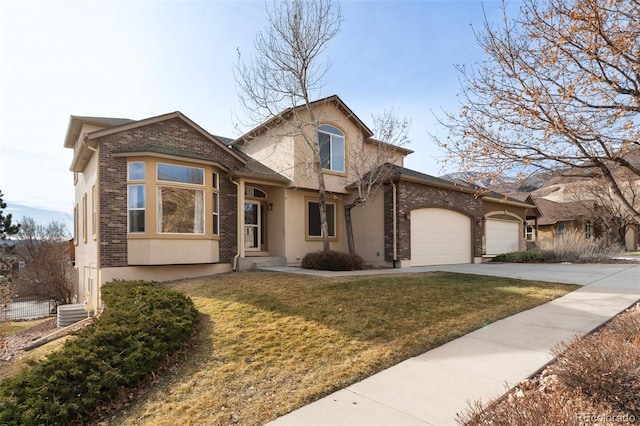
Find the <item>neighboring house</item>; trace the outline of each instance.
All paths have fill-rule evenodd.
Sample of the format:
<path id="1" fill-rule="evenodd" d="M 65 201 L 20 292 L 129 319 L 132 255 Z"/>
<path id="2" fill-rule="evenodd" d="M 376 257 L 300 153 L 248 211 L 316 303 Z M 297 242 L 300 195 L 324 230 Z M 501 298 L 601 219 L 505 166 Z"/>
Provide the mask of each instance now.
<path id="1" fill-rule="evenodd" d="M 623 207 L 615 202 L 606 193 L 606 187 L 596 194 L 593 187 L 587 184 L 591 181 L 576 177 L 567 178 L 557 175 L 540 188 L 532 192 L 529 199 L 539 208 L 540 214 L 537 224 L 532 220 L 528 221 L 528 235 L 532 241 L 550 243 L 559 235 L 567 233 L 576 233 L 583 236 L 586 240 L 598 238 L 604 238 L 610 242 L 616 241 L 619 237 L 616 223 L 607 223 L 613 216 L 620 215 L 623 224 L 628 225 L 625 236 L 625 245 L 627 250 L 636 250 L 639 243 L 638 239 L 640 228 L 640 224 L 634 222 L 626 213 Z M 633 191 L 628 193 L 633 196 Z"/>
<path id="2" fill-rule="evenodd" d="M 537 241 L 541 242 L 546 240 L 551 241 L 554 237 L 570 232 L 575 232 L 584 235 L 585 239 L 595 238 L 596 234 L 594 223 L 593 210 L 586 207 L 584 203 L 576 201 L 568 201 L 562 202 L 554 201 L 543 198 L 533 198 L 540 211 L 541 216 L 538 220 L 537 227 Z M 532 222 L 528 226 L 535 226 Z"/>
<path id="3" fill-rule="evenodd" d="M 530 219 L 527 224 L 527 240 L 550 243 L 559 235 L 567 233 L 576 233 L 583 236 L 587 240 L 601 238 L 606 231 L 601 228 L 596 217 L 597 207 L 590 209 L 584 202 L 576 201 L 554 201 L 542 197 L 533 199 L 540 212 L 540 217 L 536 223 Z M 640 225 L 632 224 L 626 233 L 625 246 L 626 250 L 637 250 L 639 246 L 639 237 Z"/>
<path id="4" fill-rule="evenodd" d="M 235 140 L 212 135 L 178 111 L 138 121 L 119 119 L 72 116 L 63 146 L 75 150 L 71 168 L 74 173 L 75 197 L 75 254 L 81 297 L 100 307 L 100 285 L 113 279 L 150 279 L 162 281 L 244 269 L 267 264 L 298 265 L 305 254 L 322 249 L 319 214 L 317 179 L 310 167 L 310 149 L 289 124 L 292 119 L 305 119 L 303 108 L 286 109 L 278 118 L 265 123 Z M 404 157 L 413 151 L 376 142 L 371 131 L 336 95 L 314 102 L 314 110 L 322 125 L 318 128 L 326 187 L 330 245 L 332 250 L 347 251 L 343 206 L 356 196 L 348 187 L 354 181 L 353 167 L 357 153 L 386 149 L 392 173 L 379 192 L 364 206 L 352 209 L 356 249 L 366 262 L 387 267 L 479 262 L 483 254 L 483 224 L 507 220 L 518 223 L 518 246 L 522 246 L 522 225 L 535 205 L 485 197 L 488 208 L 476 189 L 403 168 Z M 513 242 L 517 237 L 511 233 L 508 241 Z"/>

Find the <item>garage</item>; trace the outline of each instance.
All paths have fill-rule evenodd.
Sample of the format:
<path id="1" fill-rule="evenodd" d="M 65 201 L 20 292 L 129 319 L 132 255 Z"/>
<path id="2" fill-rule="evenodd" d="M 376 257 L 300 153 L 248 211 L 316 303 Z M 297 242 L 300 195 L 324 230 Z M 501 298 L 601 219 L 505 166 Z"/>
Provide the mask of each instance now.
<path id="1" fill-rule="evenodd" d="M 416 266 L 471 263 L 472 259 L 472 240 L 471 217 L 451 210 L 436 208 L 424 208 L 411 211 L 411 265 Z"/>
<path id="2" fill-rule="evenodd" d="M 486 246 L 486 255 L 491 256 L 518 250 L 519 246 L 519 239 L 521 226 L 519 222 L 493 219 L 487 219 L 485 224 Z"/>

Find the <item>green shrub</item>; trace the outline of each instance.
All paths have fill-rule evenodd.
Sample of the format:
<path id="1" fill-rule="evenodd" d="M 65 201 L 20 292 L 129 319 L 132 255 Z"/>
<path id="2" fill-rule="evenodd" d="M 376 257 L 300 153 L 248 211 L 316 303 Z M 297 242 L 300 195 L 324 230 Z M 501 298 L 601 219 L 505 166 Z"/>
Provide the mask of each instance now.
<path id="1" fill-rule="evenodd" d="M 492 260 L 494 262 L 522 263 L 545 263 L 549 262 L 550 258 L 549 253 L 544 252 L 536 250 L 530 250 L 528 251 L 518 251 L 506 253 L 495 256 Z"/>
<path id="2" fill-rule="evenodd" d="M 115 281 L 102 286 L 102 294 L 106 307 L 104 313 L 90 326 L 77 333 L 77 338 L 67 341 L 62 350 L 52 353 L 43 361 L 26 368 L 21 374 L 0 383 L 0 424 L 81 424 L 94 414 L 97 409 L 118 399 L 126 388 L 134 386 L 158 369 L 167 357 L 182 346 L 190 338 L 197 319 L 197 312 L 191 300 L 182 294 L 165 288 L 155 283 L 136 281 Z"/>
<path id="3" fill-rule="evenodd" d="M 312 252 L 305 255 L 301 263 L 301 267 L 307 269 L 321 270 L 338 271 L 361 270 L 363 268 L 364 260 L 358 255 L 329 250 L 325 251 Z"/>

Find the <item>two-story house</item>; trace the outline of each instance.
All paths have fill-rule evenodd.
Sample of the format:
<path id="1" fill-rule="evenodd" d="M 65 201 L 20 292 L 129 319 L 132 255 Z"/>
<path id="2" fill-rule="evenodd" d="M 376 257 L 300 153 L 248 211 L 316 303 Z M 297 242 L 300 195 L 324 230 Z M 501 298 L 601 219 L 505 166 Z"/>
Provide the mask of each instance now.
<path id="1" fill-rule="evenodd" d="M 298 126 L 291 126 L 292 120 L 306 120 L 304 108 L 292 108 L 235 140 L 210 134 L 180 112 L 139 120 L 71 116 L 63 146 L 75 150 L 71 168 L 74 174 L 75 196 L 75 252 L 81 298 L 100 306 L 100 285 L 113 279 L 149 279 L 163 281 L 250 268 L 256 264 L 299 264 L 304 254 L 322 249 L 318 201 L 318 183 L 310 158 L 312 152 Z M 360 160 L 359 153 L 385 148 L 390 150 L 391 175 L 378 193 L 363 206 L 352 210 L 356 249 L 366 262 L 377 265 L 398 266 L 478 262 L 483 254 L 483 217 L 482 200 L 475 189 L 404 168 L 403 160 L 412 150 L 382 144 L 374 139 L 371 131 L 336 95 L 313 102 L 326 188 L 330 247 L 335 250 L 347 251 L 343 206 L 356 196 L 350 188 L 355 162 Z"/>

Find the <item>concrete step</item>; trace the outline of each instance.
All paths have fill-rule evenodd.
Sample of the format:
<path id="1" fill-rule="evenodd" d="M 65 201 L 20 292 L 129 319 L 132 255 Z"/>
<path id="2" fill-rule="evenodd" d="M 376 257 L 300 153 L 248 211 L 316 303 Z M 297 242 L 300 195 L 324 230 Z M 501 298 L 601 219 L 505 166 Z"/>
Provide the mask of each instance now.
<path id="1" fill-rule="evenodd" d="M 257 257 L 247 257 L 238 259 L 238 270 L 241 271 L 252 270 L 257 269 L 262 267 L 279 266 L 286 266 L 287 264 L 286 257 L 282 256 L 259 256 Z"/>

